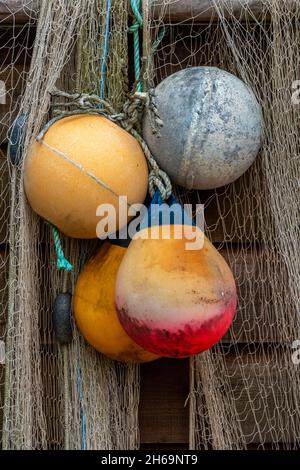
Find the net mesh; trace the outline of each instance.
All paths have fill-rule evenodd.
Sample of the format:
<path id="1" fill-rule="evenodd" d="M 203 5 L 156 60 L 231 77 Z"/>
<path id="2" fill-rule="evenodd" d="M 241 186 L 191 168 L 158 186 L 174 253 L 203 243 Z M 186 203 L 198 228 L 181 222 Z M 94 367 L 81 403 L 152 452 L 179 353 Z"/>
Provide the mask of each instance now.
<path id="1" fill-rule="evenodd" d="M 1 202 L 6 205 L 1 217 L 4 226 L 10 209 L 10 231 L 2 237 L 6 247 L 1 260 L 3 266 L 8 254 L 10 259 L 6 263 L 8 278 L 3 279 L 1 292 L 9 291 L 7 300 L 2 302 L 1 326 L 6 315 L 5 328 L 0 334 L 6 338 L 5 391 L 1 406 L 4 415 L 3 426 L 3 447 L 11 449 L 69 449 L 132 449 L 138 446 L 137 412 L 139 397 L 139 371 L 137 367 L 118 364 L 98 354 L 86 344 L 75 328 L 73 342 L 68 346 L 60 346 L 54 338 L 52 320 L 53 301 L 58 293 L 73 290 L 76 276 L 93 247 L 92 243 L 63 240 L 65 252 L 75 268 L 71 277 L 56 270 L 54 247 L 48 226 L 33 214 L 27 204 L 23 189 L 23 168 L 8 166 L 1 153 L 1 168 L 9 169 L 9 178 L 2 180 Z M 127 62 L 127 2 L 113 0 L 107 12 L 107 1 L 76 0 L 72 2 L 57 0 L 39 2 L 38 21 L 36 25 L 27 17 L 23 26 L 14 25 L 15 4 L 10 26 L 1 24 L 1 32 L 9 38 L 1 42 L 7 65 L 2 68 L 7 75 L 5 80 L 7 107 L 1 118 L 3 143 L 7 141 L 10 124 L 17 113 L 27 113 L 27 122 L 24 149 L 24 156 L 32 137 L 36 135 L 51 115 L 51 102 L 49 93 L 56 84 L 69 91 L 80 89 L 99 94 L 100 80 L 103 85 L 102 94 L 120 108 L 124 97 L 124 76 L 120 71 Z M 107 42 L 107 55 L 102 58 L 105 37 Z M 20 99 L 15 99 L 14 92 L 19 85 Z M 106 19 L 109 15 L 109 28 L 106 34 Z M 10 188 L 11 193 L 10 202 L 6 195 Z M 105 66 L 99 69 L 102 60 Z M 25 59 L 20 61 L 21 52 Z"/>
<path id="2" fill-rule="evenodd" d="M 143 79 L 145 86 L 154 86 L 171 73 L 190 66 L 214 65 L 234 73 L 250 85 L 262 106 L 265 123 L 263 148 L 253 167 L 233 185 L 213 191 L 190 192 L 175 188 L 183 202 L 200 202 L 205 204 L 206 233 L 230 264 L 237 282 L 239 303 L 235 322 L 223 340 L 211 350 L 190 360 L 190 449 L 299 448 L 300 425 L 299 412 L 299 370 L 292 360 L 292 342 L 300 338 L 299 325 L 299 164 L 298 107 L 292 103 L 292 83 L 299 78 L 300 6 L 298 1 L 266 0 L 157 1 L 143 0 L 142 5 L 144 21 L 142 36 Z M 74 327 L 72 345 L 61 347 L 54 338 L 51 312 L 56 294 L 73 288 L 77 275 L 95 244 L 63 239 L 65 254 L 75 267 L 71 277 L 57 271 L 53 243 L 49 229 L 28 207 L 22 185 L 23 168 L 7 164 L 6 153 L 9 127 L 17 114 L 24 111 L 28 116 L 24 147 L 24 157 L 32 136 L 36 136 L 51 114 L 50 90 L 56 85 L 68 91 L 79 90 L 102 94 L 120 110 L 127 91 L 127 68 L 132 56 L 127 33 L 129 9 L 127 0 L 50 0 L 37 2 L 20 0 L 0 3 L 6 13 L 0 24 L 0 141 L 1 203 L 0 224 L 0 338 L 6 341 L 5 367 L 0 364 L 0 380 L 3 447 L 11 449 L 67 448 L 78 449 L 132 449 L 138 447 L 139 370 L 137 366 L 125 366 L 106 359 L 87 345 Z M 106 57 L 105 54 L 107 15 L 110 19 Z M 26 6 L 23 21 L 19 23 L 20 13 Z"/>
<path id="3" fill-rule="evenodd" d="M 299 169 L 298 108 L 292 103 L 292 85 L 299 71 L 300 2 L 283 2 L 279 0 L 186 2 L 175 1 L 157 1 L 148 25 L 149 35 L 154 39 L 162 27 L 167 27 L 167 32 L 148 68 L 148 80 L 154 85 L 168 75 L 186 67 L 204 65 L 217 66 L 238 76 L 252 88 L 262 106 L 265 123 L 263 148 L 253 167 L 234 184 L 214 191 L 179 192 L 183 201 L 196 200 L 205 205 L 206 233 L 229 262 L 236 279 L 238 291 L 238 309 L 235 321 L 226 337 L 210 351 L 191 359 L 190 424 L 190 448 L 241 449 L 248 447 L 269 448 L 294 448 L 299 446 L 299 370 L 292 360 L 292 344 L 299 336 Z"/>

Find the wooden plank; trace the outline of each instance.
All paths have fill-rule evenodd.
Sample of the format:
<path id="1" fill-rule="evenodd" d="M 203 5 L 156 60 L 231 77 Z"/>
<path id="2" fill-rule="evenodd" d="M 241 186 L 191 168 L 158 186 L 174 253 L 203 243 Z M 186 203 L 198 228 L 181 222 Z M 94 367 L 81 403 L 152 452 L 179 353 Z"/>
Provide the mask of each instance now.
<path id="1" fill-rule="evenodd" d="M 225 354 L 225 373 L 229 380 L 230 395 L 235 401 L 242 431 L 246 443 L 254 449 L 261 441 L 266 447 L 270 447 L 269 443 L 280 446 L 287 445 L 293 441 L 294 429 L 299 427 L 299 418 L 295 412 L 291 417 L 288 411 L 288 404 L 293 402 L 292 386 L 286 363 L 278 361 L 280 354 L 280 348 L 276 349 L 276 361 L 273 360 L 274 351 L 265 349 L 250 351 L 245 346 L 245 351 L 238 358 L 232 353 Z M 141 369 L 141 394 L 139 414 L 140 418 L 140 429 L 142 446 L 150 448 L 156 448 L 160 446 L 182 446 L 188 443 L 188 406 L 184 407 L 189 391 L 188 381 L 189 371 L 189 365 L 188 360 L 180 360 L 162 359 L 149 364 L 142 364 Z"/>
<path id="2" fill-rule="evenodd" d="M 10 127 L 18 113 L 18 110 L 21 98 L 26 82 L 28 67 L 26 66 L 18 65 L 8 66 L 10 65 L 0 68 L 0 82 L 1 86 L 0 95 L 0 144 L 3 144 L 7 139 L 7 135 Z"/>
<path id="3" fill-rule="evenodd" d="M 181 197 L 180 194 L 181 190 L 175 191 L 179 199 L 183 204 L 190 203 L 195 213 L 197 204 L 204 204 L 205 235 L 214 243 L 240 243 L 244 242 L 251 243 L 257 243 L 262 241 L 262 235 L 259 229 L 260 224 L 258 212 L 251 207 L 258 201 L 252 202 L 251 191 L 251 176 L 248 171 L 244 176 L 235 182 L 234 185 L 213 190 L 191 192 L 186 195 L 184 190 Z M 248 193 L 244 190 L 248 188 Z"/>
<path id="4" fill-rule="evenodd" d="M 152 363 L 141 365 L 141 390 L 140 397 L 139 418 L 141 441 L 144 444 L 151 444 L 155 443 L 166 444 L 172 443 L 183 444 L 188 442 L 188 407 L 184 407 L 189 391 L 189 373 L 188 360 L 161 359 Z"/>
<path id="5" fill-rule="evenodd" d="M 282 443 L 288 446 L 291 442 L 300 445 L 299 437 L 298 442 L 294 442 L 295 434 L 299 436 L 300 428 L 299 413 L 293 389 L 292 377 L 289 372 L 291 367 L 295 367 L 290 361 L 290 347 L 288 351 L 289 357 L 284 359 L 285 353 L 283 349 L 256 348 L 252 351 L 245 346 L 245 351 L 238 358 L 233 354 L 226 356 L 227 375 L 230 379 L 230 392 L 235 402 L 240 422 L 247 445 L 258 443 L 272 443 L 274 447 Z M 294 410 L 291 414 L 290 407 Z"/>
<path id="6" fill-rule="evenodd" d="M 38 0 L 0 0 L 0 22 L 9 23 L 26 23 L 35 19 L 37 15 L 38 7 Z"/>
<path id="7" fill-rule="evenodd" d="M 276 268 L 276 260 L 274 254 L 268 253 L 267 249 L 257 246 L 250 245 L 242 249 L 237 246 L 224 248 L 220 250 L 220 254 L 226 259 L 233 273 L 237 286 L 238 306 L 234 321 L 231 327 L 222 339 L 222 343 L 230 343 L 233 341 L 239 343 L 250 343 L 263 342 L 268 343 L 277 342 L 281 343 L 286 341 L 287 329 L 291 322 L 287 317 L 288 313 L 283 312 L 279 321 L 274 312 L 274 304 L 272 280 L 267 274 L 267 269 L 272 258 L 273 269 L 280 269 L 278 264 Z"/>
<path id="8" fill-rule="evenodd" d="M 35 35 L 35 28 L 27 28 L 22 25 L 16 25 L 13 27 L 6 25 L 0 24 L 0 69 L 3 69 L 5 65 L 11 67 L 13 64 L 18 65 L 29 65 L 30 63 L 31 57 L 33 50 Z"/>
<path id="9" fill-rule="evenodd" d="M 171 0 L 168 2 L 160 0 L 156 0 L 153 4 L 152 11 L 152 18 L 172 22 L 181 22 L 191 20 L 198 22 L 208 22 L 218 18 L 218 12 L 212 0 L 191 0 L 177 1 Z M 246 16 L 256 18 L 267 12 L 265 0 L 222 0 L 225 10 L 225 16 L 228 17 L 244 18 Z M 295 6 L 297 5 L 297 0 L 285 0 L 285 2 Z"/>
<path id="10" fill-rule="evenodd" d="M 57 348 L 52 348 L 50 349 L 45 349 L 41 351 L 41 365 L 43 373 L 42 375 L 43 391 L 43 405 L 47 431 L 47 440 L 48 450 L 58 450 L 63 449 L 64 410 L 63 408 L 64 404 L 62 398 L 62 390 L 60 389 L 58 357 Z"/>

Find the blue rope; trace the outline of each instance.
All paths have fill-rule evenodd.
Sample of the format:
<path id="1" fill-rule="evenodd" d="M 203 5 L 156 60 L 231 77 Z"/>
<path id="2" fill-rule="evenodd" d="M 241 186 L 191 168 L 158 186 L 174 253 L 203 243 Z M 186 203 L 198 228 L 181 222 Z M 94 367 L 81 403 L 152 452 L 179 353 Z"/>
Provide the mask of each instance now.
<path id="1" fill-rule="evenodd" d="M 106 0 L 106 19 L 105 26 L 104 41 L 102 54 L 100 72 L 101 70 L 100 89 L 100 98 L 103 99 L 104 97 L 105 90 L 106 70 L 106 63 L 108 51 L 109 38 L 110 22 L 111 0 Z"/>

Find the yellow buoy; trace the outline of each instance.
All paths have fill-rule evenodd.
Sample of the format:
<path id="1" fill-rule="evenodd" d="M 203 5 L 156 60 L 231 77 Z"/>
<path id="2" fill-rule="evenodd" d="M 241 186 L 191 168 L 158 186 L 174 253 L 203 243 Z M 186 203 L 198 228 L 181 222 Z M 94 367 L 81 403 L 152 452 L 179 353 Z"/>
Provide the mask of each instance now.
<path id="1" fill-rule="evenodd" d="M 79 276 L 76 286 L 74 296 L 74 313 L 77 324 L 81 332 L 87 341 L 98 351 L 108 356 L 113 359 L 122 362 L 135 363 L 148 362 L 158 358 L 157 356 L 145 350 L 136 344 L 127 334 L 120 323 L 117 314 L 114 301 L 116 275 L 122 260 L 127 250 L 121 247 L 112 245 L 106 242 L 102 246 L 95 256 L 90 259 Z"/>
<path id="2" fill-rule="evenodd" d="M 77 115 L 60 119 L 50 127 L 41 142 L 34 141 L 31 145 L 25 162 L 24 179 L 25 190 L 29 202 L 34 211 L 42 217 L 56 226 L 67 236 L 78 238 L 94 238 L 103 234 L 96 234 L 96 227 L 101 218 L 95 214 L 100 204 L 109 204 L 116 208 L 117 229 L 123 228 L 129 220 L 126 215 L 120 221 L 118 217 L 119 205 L 119 196 L 126 196 L 128 205 L 143 202 L 147 194 L 148 173 L 147 164 L 141 148 L 136 139 L 127 132 L 106 118 L 98 115 Z"/>

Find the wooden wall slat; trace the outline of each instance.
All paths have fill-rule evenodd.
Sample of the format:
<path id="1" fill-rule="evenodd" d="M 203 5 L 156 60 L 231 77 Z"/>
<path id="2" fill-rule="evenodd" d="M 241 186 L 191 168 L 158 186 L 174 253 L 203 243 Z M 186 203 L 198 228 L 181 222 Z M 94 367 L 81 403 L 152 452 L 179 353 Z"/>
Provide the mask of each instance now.
<path id="1" fill-rule="evenodd" d="M 292 385 L 285 366 L 277 367 L 280 350 L 276 351 L 276 362 L 272 362 L 272 354 L 266 350 L 259 353 L 243 353 L 239 360 L 239 368 L 236 364 L 237 358 L 232 352 L 225 356 L 226 367 L 231 387 L 231 394 L 235 400 L 242 430 L 246 443 L 254 448 L 260 442 L 282 444 L 292 442 L 295 417 L 289 415 L 287 408 L 286 393 Z M 188 405 L 184 407 L 189 391 L 189 367 L 188 360 L 161 359 L 150 364 L 142 364 L 141 369 L 140 432 L 142 445 L 165 444 L 179 445 L 188 444 Z M 257 374 L 261 385 L 257 387 Z M 245 376 L 250 387 L 245 386 Z M 270 387 L 269 375 L 274 386 Z M 283 426 L 275 426 L 281 420 Z"/>
<path id="2" fill-rule="evenodd" d="M 212 0 L 193 0 L 175 1 L 171 0 L 168 5 L 162 9 L 162 5 L 166 4 L 161 0 L 156 0 L 153 5 L 152 12 L 152 16 L 157 19 L 163 17 L 166 21 L 175 22 L 185 21 L 191 19 L 197 22 L 207 22 L 218 17 L 217 11 Z M 238 18 L 245 16 L 245 11 L 243 7 L 247 6 L 248 13 L 255 17 L 259 17 L 265 8 L 265 1 L 261 0 L 222 0 L 224 5 L 232 15 Z M 297 0 L 285 0 L 292 4 L 296 5 Z"/>
<path id="3" fill-rule="evenodd" d="M 201 202 L 205 206 L 204 213 L 205 225 L 209 228 L 211 241 L 215 243 L 221 243 L 228 242 L 237 244 L 242 242 L 255 243 L 262 241 L 262 236 L 259 230 L 259 222 L 257 212 L 250 213 L 252 208 L 248 207 L 249 203 L 244 197 L 245 186 L 249 179 L 249 187 L 251 187 L 250 174 L 248 171 L 243 178 L 239 178 L 235 183 L 235 204 L 232 203 L 232 199 L 229 192 L 223 187 L 214 190 L 198 191 L 197 196 L 196 193 L 191 198 Z"/>
<path id="4" fill-rule="evenodd" d="M 16 65 L 8 65 L 0 69 L 0 79 L 5 85 L 5 97 L 1 92 L 0 113 L 0 144 L 7 141 L 7 135 L 11 125 L 18 113 L 18 104 L 20 103 L 20 99 L 26 83 L 26 73 L 28 70 L 28 66 Z"/>
<path id="5" fill-rule="evenodd" d="M 262 442 L 269 443 L 288 443 L 293 442 L 294 428 L 298 426 L 296 416 L 288 413 L 288 403 L 293 399 L 291 379 L 283 359 L 283 350 L 270 351 L 266 348 L 254 353 L 243 353 L 238 360 L 233 352 L 226 357 L 226 363 L 232 389 L 232 395 L 235 400 L 244 436 L 248 445 Z M 280 357 L 282 357 L 282 365 L 280 365 Z M 247 379 L 246 385 L 244 379 Z"/>
<path id="6" fill-rule="evenodd" d="M 0 0 L 0 22 L 11 23 L 24 23 L 28 22 L 30 18 L 34 19 L 36 17 L 37 11 L 38 0 Z"/>
<path id="7" fill-rule="evenodd" d="M 188 406 L 184 407 L 185 402 L 189 392 L 189 373 L 188 360 L 161 359 L 141 366 L 141 389 L 140 398 L 139 417 L 141 441 L 143 444 L 164 443 L 164 444 L 173 443 L 181 444 L 188 442 Z"/>

